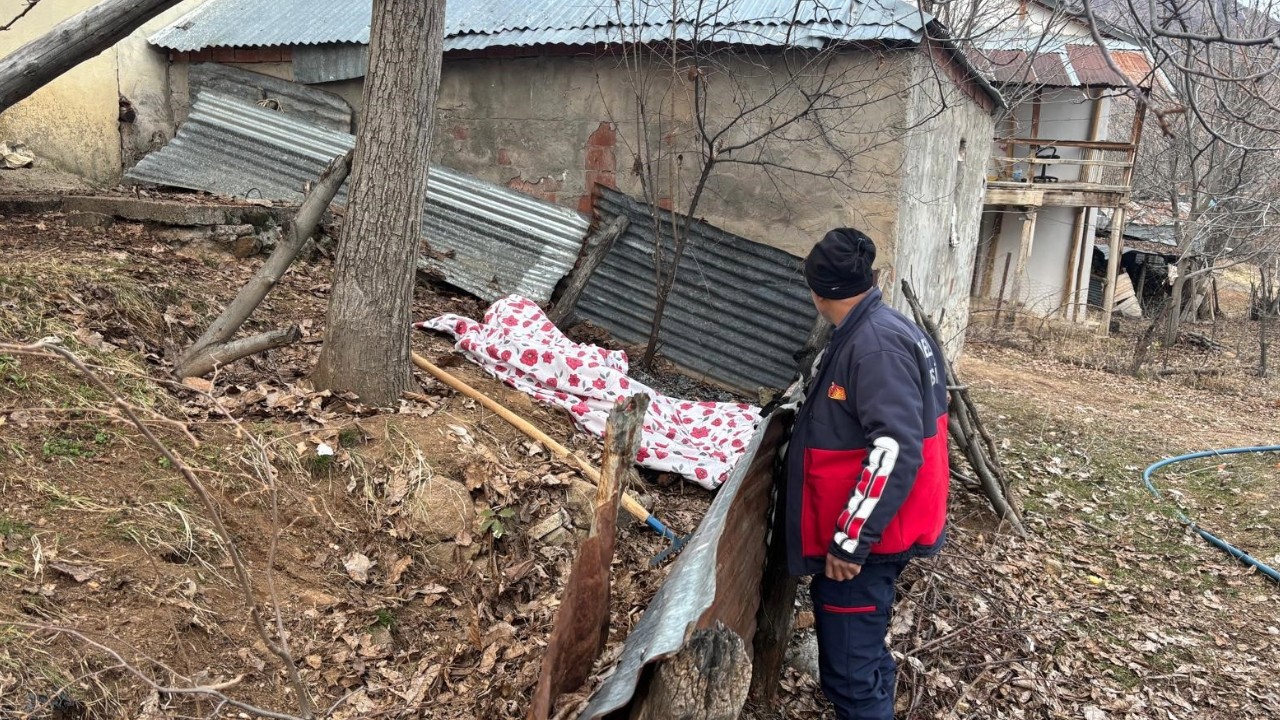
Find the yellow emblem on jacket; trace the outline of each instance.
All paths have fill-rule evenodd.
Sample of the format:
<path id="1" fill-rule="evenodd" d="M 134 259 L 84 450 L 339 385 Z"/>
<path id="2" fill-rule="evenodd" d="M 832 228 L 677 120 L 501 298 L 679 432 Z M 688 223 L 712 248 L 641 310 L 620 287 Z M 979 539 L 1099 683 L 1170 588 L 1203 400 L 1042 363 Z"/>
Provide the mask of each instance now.
<path id="1" fill-rule="evenodd" d="M 847 394 L 845 388 L 833 382 L 832 383 L 828 391 L 828 397 L 834 400 L 843 401 L 847 400 Z"/>

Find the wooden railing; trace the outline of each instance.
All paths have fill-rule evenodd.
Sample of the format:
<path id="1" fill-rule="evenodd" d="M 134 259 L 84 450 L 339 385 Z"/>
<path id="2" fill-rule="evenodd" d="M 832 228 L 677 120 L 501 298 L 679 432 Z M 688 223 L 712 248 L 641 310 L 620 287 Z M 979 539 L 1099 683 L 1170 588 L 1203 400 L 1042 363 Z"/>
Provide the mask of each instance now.
<path id="1" fill-rule="evenodd" d="M 1056 165 L 1080 167 L 1079 179 L 1063 183 L 1073 185 L 1100 183 L 1103 170 L 1107 168 L 1120 169 L 1126 177 L 1131 173 L 1135 148 L 1131 143 L 1079 140 L 1058 140 L 1046 138 L 995 138 L 996 142 L 1010 149 L 1010 156 L 992 156 L 988 179 L 993 182 L 1036 184 L 1047 184 L 1054 181 L 1044 181 L 1038 179 L 1047 167 Z M 1081 150 L 1083 157 L 1077 158 L 1036 157 L 1038 153 L 1047 148 Z M 1108 154 L 1120 154 L 1123 159 L 1105 159 Z M 1027 154 L 1020 156 L 1019 149 L 1027 147 Z"/>

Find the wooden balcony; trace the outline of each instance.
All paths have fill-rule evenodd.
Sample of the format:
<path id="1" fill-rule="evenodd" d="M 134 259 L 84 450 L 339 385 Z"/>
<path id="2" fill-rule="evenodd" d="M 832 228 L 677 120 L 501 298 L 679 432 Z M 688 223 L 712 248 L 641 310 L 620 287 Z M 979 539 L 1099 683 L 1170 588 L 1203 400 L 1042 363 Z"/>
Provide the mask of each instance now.
<path id="1" fill-rule="evenodd" d="M 1120 207 L 1128 202 L 1131 188 L 1127 181 L 1131 175 L 1134 146 L 1129 143 L 1100 141 L 1056 140 L 1041 138 L 1015 138 L 1001 140 L 1012 147 L 1025 146 L 1031 151 L 1024 157 L 993 157 L 991 174 L 998 179 L 988 180 L 984 204 L 1030 207 Z M 1075 166 L 1081 168 L 1080 175 L 1085 180 L 1065 182 L 1041 181 L 1041 177 L 1049 166 Z M 1085 150 L 1083 158 L 1049 158 L 1036 156 L 1039 150 L 1047 147 Z M 1126 184 L 1104 184 L 1089 179 L 1101 177 L 1103 169 L 1120 169 Z M 1014 179 L 1015 172 L 1025 168 L 1025 178 Z M 1124 159 L 1114 159 L 1114 154 L 1121 154 Z"/>

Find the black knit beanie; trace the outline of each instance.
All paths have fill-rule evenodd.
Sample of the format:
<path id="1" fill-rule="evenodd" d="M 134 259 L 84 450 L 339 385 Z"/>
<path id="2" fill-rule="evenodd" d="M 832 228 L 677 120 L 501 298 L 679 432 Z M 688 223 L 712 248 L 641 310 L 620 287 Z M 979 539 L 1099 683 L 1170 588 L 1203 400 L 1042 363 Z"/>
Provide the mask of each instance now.
<path id="1" fill-rule="evenodd" d="M 830 231 L 811 250 L 804 263 L 804 273 L 807 284 L 817 295 L 829 299 L 844 299 L 858 295 L 870 289 L 874 283 L 873 265 L 876 255 L 876 248 L 871 239 L 858 230 L 847 228 L 838 228 Z"/>

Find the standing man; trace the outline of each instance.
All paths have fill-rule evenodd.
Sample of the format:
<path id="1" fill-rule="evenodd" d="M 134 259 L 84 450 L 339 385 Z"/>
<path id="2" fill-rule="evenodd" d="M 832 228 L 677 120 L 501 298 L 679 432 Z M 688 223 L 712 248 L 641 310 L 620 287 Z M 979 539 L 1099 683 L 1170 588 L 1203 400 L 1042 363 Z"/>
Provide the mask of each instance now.
<path id="1" fill-rule="evenodd" d="M 805 259 L 804 274 L 818 312 L 835 326 L 830 341 L 818 358 L 810 381 L 805 385 L 787 451 L 786 528 L 790 571 L 795 575 L 813 575 L 811 590 L 816 622 L 821 685 L 839 720 L 893 720 L 896 665 L 886 647 L 885 640 L 898 577 L 911 558 L 935 555 L 943 544 L 949 476 L 947 444 L 947 393 L 940 349 L 914 323 L 884 303 L 874 281 L 875 246 L 863 232 L 844 228 L 829 231 Z"/>

